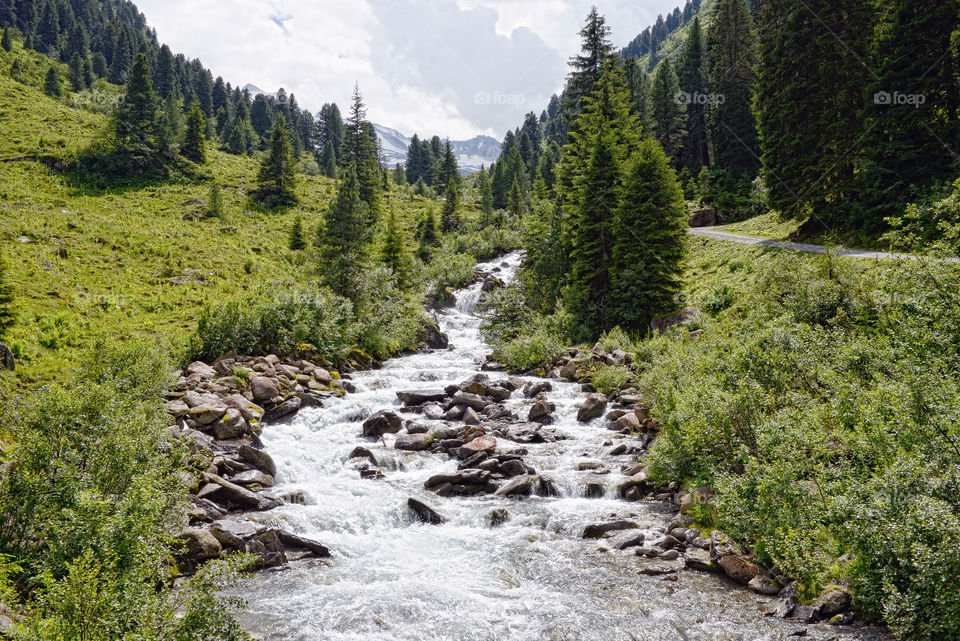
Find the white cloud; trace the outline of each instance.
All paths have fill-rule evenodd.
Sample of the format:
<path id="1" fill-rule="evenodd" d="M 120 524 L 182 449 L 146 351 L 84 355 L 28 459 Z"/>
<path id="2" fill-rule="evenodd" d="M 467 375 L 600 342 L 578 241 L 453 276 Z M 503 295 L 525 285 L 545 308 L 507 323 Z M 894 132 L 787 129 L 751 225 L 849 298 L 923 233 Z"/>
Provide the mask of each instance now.
<path id="1" fill-rule="evenodd" d="M 518 125 L 525 111 L 541 111 L 552 93 L 561 88 L 566 72 L 565 60 L 577 49 L 577 35 L 591 4 L 590 0 L 324 0 L 139 0 L 137 4 L 162 41 L 190 58 L 199 58 L 207 67 L 235 85 L 251 83 L 271 92 L 282 86 L 296 96 L 300 105 L 316 111 L 325 102 L 337 102 L 345 112 L 355 81 L 360 84 L 372 120 L 409 133 L 467 138 L 481 132 L 499 136 L 509 127 Z M 623 45 L 654 20 L 657 14 L 684 0 L 595 0 L 614 30 L 615 42 Z"/>

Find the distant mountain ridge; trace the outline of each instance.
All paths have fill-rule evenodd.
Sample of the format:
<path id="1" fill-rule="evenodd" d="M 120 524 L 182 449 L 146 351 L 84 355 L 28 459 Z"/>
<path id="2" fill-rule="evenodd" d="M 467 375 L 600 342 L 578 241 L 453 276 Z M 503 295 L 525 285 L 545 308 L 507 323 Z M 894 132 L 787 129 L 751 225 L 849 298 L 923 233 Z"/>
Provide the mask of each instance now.
<path id="1" fill-rule="evenodd" d="M 501 151 L 501 144 L 493 137 L 480 135 L 466 141 L 451 141 L 451 147 L 457 159 L 460 173 L 465 175 L 478 172 L 482 167 L 488 167 L 499 158 Z M 383 158 L 387 165 L 392 168 L 398 163 L 407 163 L 407 152 L 412 138 L 394 129 L 378 124 L 373 124 L 381 142 Z"/>

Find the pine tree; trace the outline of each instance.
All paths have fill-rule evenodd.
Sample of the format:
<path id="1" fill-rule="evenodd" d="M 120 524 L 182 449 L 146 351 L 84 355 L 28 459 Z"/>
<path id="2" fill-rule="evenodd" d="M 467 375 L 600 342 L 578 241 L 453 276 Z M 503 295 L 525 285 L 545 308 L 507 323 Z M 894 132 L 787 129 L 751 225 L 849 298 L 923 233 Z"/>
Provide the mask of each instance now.
<path id="1" fill-rule="evenodd" d="M 508 202 L 508 212 L 515 220 L 519 220 L 523 217 L 525 210 L 525 201 L 523 192 L 521 188 L 519 178 L 515 177 L 512 185 Z"/>
<path id="2" fill-rule="evenodd" d="M 6 265 L 2 258 L 0 258 L 0 339 L 4 338 L 16 322 L 15 297 L 15 291 L 7 276 Z"/>
<path id="3" fill-rule="evenodd" d="M 460 201 L 459 190 L 457 186 L 457 181 L 451 176 L 447 183 L 445 198 L 441 219 L 441 228 L 444 233 L 448 233 L 456 230 L 460 224 L 459 214 L 458 213 Z"/>
<path id="4" fill-rule="evenodd" d="M 175 93 L 171 93 L 164 101 L 164 107 L 159 145 L 161 152 L 171 157 L 178 154 L 183 140 L 185 123 L 179 99 Z"/>
<path id="5" fill-rule="evenodd" d="M 491 183 L 485 170 L 481 170 L 477 180 L 477 187 L 480 194 L 480 207 L 484 217 L 484 222 L 488 224 L 494 212 L 493 197 Z"/>
<path id="6" fill-rule="evenodd" d="M 653 114 L 655 125 L 655 137 L 664 149 L 675 167 L 679 167 L 686 133 L 686 106 L 680 98 L 681 92 L 678 78 L 669 60 L 664 60 L 658 68 L 654 78 L 652 94 Z"/>
<path id="7" fill-rule="evenodd" d="M 344 145 L 344 159 L 348 165 L 353 165 L 357 175 L 357 182 L 361 199 L 368 204 L 373 215 L 378 215 L 380 210 L 379 160 L 375 139 L 375 131 L 371 137 L 372 126 L 366 119 L 366 108 L 358 86 L 356 84 L 353 95 L 353 102 L 347 124 Z"/>
<path id="8" fill-rule="evenodd" d="M 4 27 L 2 37 L 0 37 L 0 46 L 4 51 L 8 52 L 12 51 L 12 39 L 9 27 Z"/>
<path id="9" fill-rule="evenodd" d="M 295 164 L 291 151 L 289 136 L 284 118 L 281 114 L 275 119 L 271 138 L 269 154 L 262 162 L 258 176 L 259 185 L 256 196 L 268 207 L 292 205 L 298 201 L 295 192 Z"/>
<path id="10" fill-rule="evenodd" d="M 641 67 L 635 58 L 629 58 L 624 62 L 625 68 L 625 76 L 627 81 L 630 97 L 630 109 L 632 114 L 636 116 L 645 136 L 653 136 L 655 128 L 652 100 L 652 83 L 647 73 Z"/>
<path id="11" fill-rule="evenodd" d="M 582 101 L 593 92 L 601 77 L 604 66 L 614 59 L 616 55 L 610 40 L 610 28 L 594 6 L 588 15 L 585 26 L 580 30 L 581 46 L 581 53 L 570 60 L 572 71 L 568 78 L 564 116 L 570 122 L 574 122 L 583 109 Z"/>
<path id="12" fill-rule="evenodd" d="M 324 146 L 320 164 L 322 174 L 327 177 L 333 179 L 337 178 L 338 172 L 337 163 L 334 148 L 333 140 L 327 140 Z"/>
<path id="13" fill-rule="evenodd" d="M 610 276 L 613 292 L 609 324 L 628 330 L 644 332 L 655 317 L 673 311 L 675 295 L 681 288 L 685 254 L 685 229 L 687 225 L 687 211 L 683 194 L 669 161 L 659 144 L 650 140 L 643 140 L 624 170 L 624 184 L 615 218 Z"/>
<path id="14" fill-rule="evenodd" d="M 156 153 L 160 148 L 161 128 L 162 124 L 158 100 L 153 91 L 148 62 L 145 54 L 139 54 L 134 64 L 126 90 L 125 98 L 118 108 L 114 117 L 114 130 L 118 149 L 135 162 L 152 163 L 155 159 Z"/>
<path id="15" fill-rule="evenodd" d="M 431 207 L 417 229 L 420 242 L 418 252 L 418 257 L 427 263 L 430 259 L 434 248 L 440 244 L 434 212 Z"/>
<path id="16" fill-rule="evenodd" d="M 397 163 L 394 173 L 394 178 L 396 185 L 403 186 L 408 184 L 404 165 L 401 163 Z"/>
<path id="17" fill-rule="evenodd" d="M 809 0 L 799 9 L 789 0 L 764 0 L 761 21 L 756 105 L 768 199 L 772 208 L 788 216 L 811 215 L 801 232 L 805 234 L 848 219 L 845 203 L 854 190 L 856 150 L 862 135 L 861 114 L 868 72 L 863 63 L 867 54 L 867 41 L 873 30 L 871 3 L 838 3 L 831 0 Z"/>
<path id="18" fill-rule="evenodd" d="M 858 174 L 857 200 L 862 202 L 863 217 L 856 221 L 874 229 L 881 227 L 885 217 L 897 215 L 911 198 L 941 180 L 955 177 L 958 171 L 958 159 L 951 149 L 956 150 L 960 141 L 960 86 L 956 80 L 960 75 L 960 58 L 944 54 L 951 48 L 951 35 L 958 26 L 958 6 L 954 3 L 931 0 L 899 0 L 891 3 L 879 37 L 875 43 L 871 63 L 878 75 L 867 91 L 863 166 Z M 955 44 L 960 47 L 960 29 L 955 37 Z M 889 100 L 879 99 L 889 94 Z"/>
<path id="19" fill-rule="evenodd" d="M 686 131 L 681 158 L 682 165 L 691 176 L 696 176 L 705 165 L 709 164 L 707 140 L 706 107 L 705 100 L 708 94 L 708 90 L 705 69 L 705 51 L 699 18 L 694 18 L 685 47 L 678 61 L 676 70 L 679 86 L 686 103 L 687 117 L 685 127 Z"/>
<path id="20" fill-rule="evenodd" d="M 209 195 L 209 202 L 207 214 L 207 218 L 216 218 L 222 220 L 225 216 L 225 207 L 222 194 L 222 191 L 218 184 L 215 183 L 211 185 Z"/>
<path id="21" fill-rule="evenodd" d="M 63 95 L 63 89 L 61 79 L 59 74 L 54 67 L 51 66 L 48 71 L 45 77 L 43 91 L 49 96 L 58 98 Z"/>
<path id="22" fill-rule="evenodd" d="M 55 0 L 49 0 L 43 4 L 39 14 L 39 20 L 36 26 L 36 35 L 38 39 L 38 45 L 43 53 L 49 52 L 57 49 L 59 42 L 60 26 L 59 21 L 59 14 Z"/>
<path id="23" fill-rule="evenodd" d="M 292 251 L 297 251 L 306 249 L 306 242 L 303 229 L 302 217 L 297 215 L 290 233 L 289 242 L 289 249 Z"/>
<path id="24" fill-rule="evenodd" d="M 206 137 L 205 133 L 207 126 L 206 120 L 198 103 L 194 102 L 187 116 L 185 137 L 182 152 L 183 156 L 196 163 L 201 164 L 206 163 Z"/>
<path id="25" fill-rule="evenodd" d="M 386 219 L 386 234 L 381 255 L 383 263 L 389 267 L 401 289 L 407 290 L 412 286 L 410 248 L 396 209 L 391 207 L 388 212 Z"/>
<path id="26" fill-rule="evenodd" d="M 369 258 L 370 245 L 373 238 L 374 220 L 367 203 L 360 198 L 358 181 L 352 165 L 347 168 L 347 175 L 340 185 L 336 199 L 325 215 L 318 237 L 321 256 L 320 268 L 325 284 L 339 295 L 355 300 L 360 294 L 360 283 Z"/>
<path id="27" fill-rule="evenodd" d="M 755 87 L 756 43 L 751 16 L 744 0 L 718 0 L 713 13 L 713 20 L 707 39 L 709 58 L 708 74 L 712 92 L 721 99 L 711 101 L 707 114 L 713 148 L 713 163 L 740 184 L 739 192 L 743 193 L 748 189 L 759 168 L 759 145 L 752 103 Z"/>
<path id="28" fill-rule="evenodd" d="M 249 110 L 245 100 L 240 100 L 236 108 L 233 121 L 229 128 L 227 140 L 227 146 L 230 151 L 235 154 L 249 154 L 252 150 L 254 146 L 256 138 L 256 134 L 250 122 L 249 115 Z"/>
<path id="29" fill-rule="evenodd" d="M 574 224 L 572 250 L 572 266 L 565 298 L 566 307 L 576 323 L 575 336 L 577 340 L 595 340 L 609 325 L 612 286 L 609 273 L 612 245 L 610 226 L 618 206 L 618 191 L 619 169 L 609 136 L 600 132 L 595 134 L 589 163 L 579 182 L 577 209 L 577 216 Z"/>
<path id="30" fill-rule="evenodd" d="M 71 85 L 73 91 L 78 92 L 84 91 L 86 87 L 84 72 L 84 65 L 83 61 L 78 53 L 74 53 L 70 60 L 69 67 L 69 77 Z"/>
<path id="31" fill-rule="evenodd" d="M 268 132 L 274 129 L 273 113 L 269 103 L 263 94 L 258 94 L 254 100 L 250 110 L 250 120 L 255 132 L 261 139 L 266 137 Z"/>

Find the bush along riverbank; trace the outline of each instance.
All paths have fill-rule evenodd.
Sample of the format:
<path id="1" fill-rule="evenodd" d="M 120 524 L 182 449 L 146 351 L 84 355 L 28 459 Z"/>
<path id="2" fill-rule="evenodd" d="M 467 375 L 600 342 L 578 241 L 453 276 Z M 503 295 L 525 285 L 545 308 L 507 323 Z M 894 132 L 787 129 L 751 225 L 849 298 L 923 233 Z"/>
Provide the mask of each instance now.
<path id="1" fill-rule="evenodd" d="M 928 640 L 960 637 L 960 592 L 955 541 L 960 540 L 957 446 L 960 314 L 954 295 L 960 282 L 957 266 L 917 261 L 879 264 L 752 250 L 732 250 L 694 241 L 685 302 L 696 306 L 668 319 L 651 336 L 631 336 L 614 329 L 595 345 L 568 350 L 565 312 L 537 316 L 523 307 L 524 289 L 516 286 L 494 297 L 487 328 L 498 360 L 511 369 L 573 379 L 609 395 L 636 396 L 660 430 L 640 460 L 651 488 L 672 488 L 675 500 L 695 496 L 678 526 L 703 533 L 722 532 L 748 554 L 763 589 L 786 588 L 781 614 L 820 619 L 832 608 L 817 608 L 818 600 L 842 591 L 850 596 L 850 610 L 868 621 L 886 622 L 900 638 Z"/>

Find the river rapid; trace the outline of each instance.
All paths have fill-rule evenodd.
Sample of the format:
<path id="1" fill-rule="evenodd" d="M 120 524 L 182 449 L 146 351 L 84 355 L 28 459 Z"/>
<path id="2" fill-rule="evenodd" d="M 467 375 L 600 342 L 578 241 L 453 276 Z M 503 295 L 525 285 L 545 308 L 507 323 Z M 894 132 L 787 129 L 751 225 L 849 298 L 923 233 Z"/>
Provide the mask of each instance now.
<path id="1" fill-rule="evenodd" d="M 458 462 L 442 454 L 404 453 L 392 448 L 393 434 L 378 442 L 361 436 L 361 423 L 379 409 L 401 410 L 396 391 L 445 387 L 477 376 L 489 350 L 479 334 L 480 319 L 473 313 L 482 294 L 478 283 L 458 293 L 456 306 L 441 313 L 441 327 L 450 337 L 451 349 L 394 358 L 380 369 L 352 375 L 357 392 L 302 412 L 290 423 L 266 427 L 262 439 L 278 468 L 276 492 L 303 491 L 306 505 L 288 505 L 246 518 L 275 525 L 328 545 L 334 555 L 328 561 L 306 560 L 253 576 L 232 592 L 248 602 L 240 621 L 256 638 L 289 641 L 588 641 L 776 641 L 805 629 L 807 639 L 874 639 L 865 632 L 768 619 L 760 616 L 760 604 L 768 601 L 716 575 L 684 571 L 668 577 L 639 575 L 634 550 L 607 551 L 602 542 L 580 538 L 586 525 L 614 517 L 633 519 L 656 536 L 675 511 L 663 503 L 629 503 L 617 498 L 615 488 L 623 478 L 616 463 L 606 475 L 581 469 L 586 461 L 606 462 L 614 436 L 599 419 L 585 426 L 576 422 L 577 409 L 586 396 L 577 384 L 555 381 L 547 399 L 557 406 L 553 428 L 572 438 L 554 443 L 530 445 L 524 461 L 552 479 L 561 496 L 550 498 L 440 498 L 424 490 L 424 481 L 434 474 L 455 472 Z M 372 450 L 386 475 L 381 480 L 363 479 L 348 457 L 359 444 Z M 406 503 L 411 496 L 430 504 L 448 520 L 440 526 L 418 521 Z M 509 282 L 519 265 L 520 255 L 515 254 L 478 266 Z M 517 391 L 505 406 L 524 418 L 533 402 Z M 508 521 L 492 528 L 490 514 L 500 507 L 510 512 Z M 605 485 L 604 497 L 587 498 L 587 483 Z M 493 380 L 507 375 L 488 373 Z"/>

